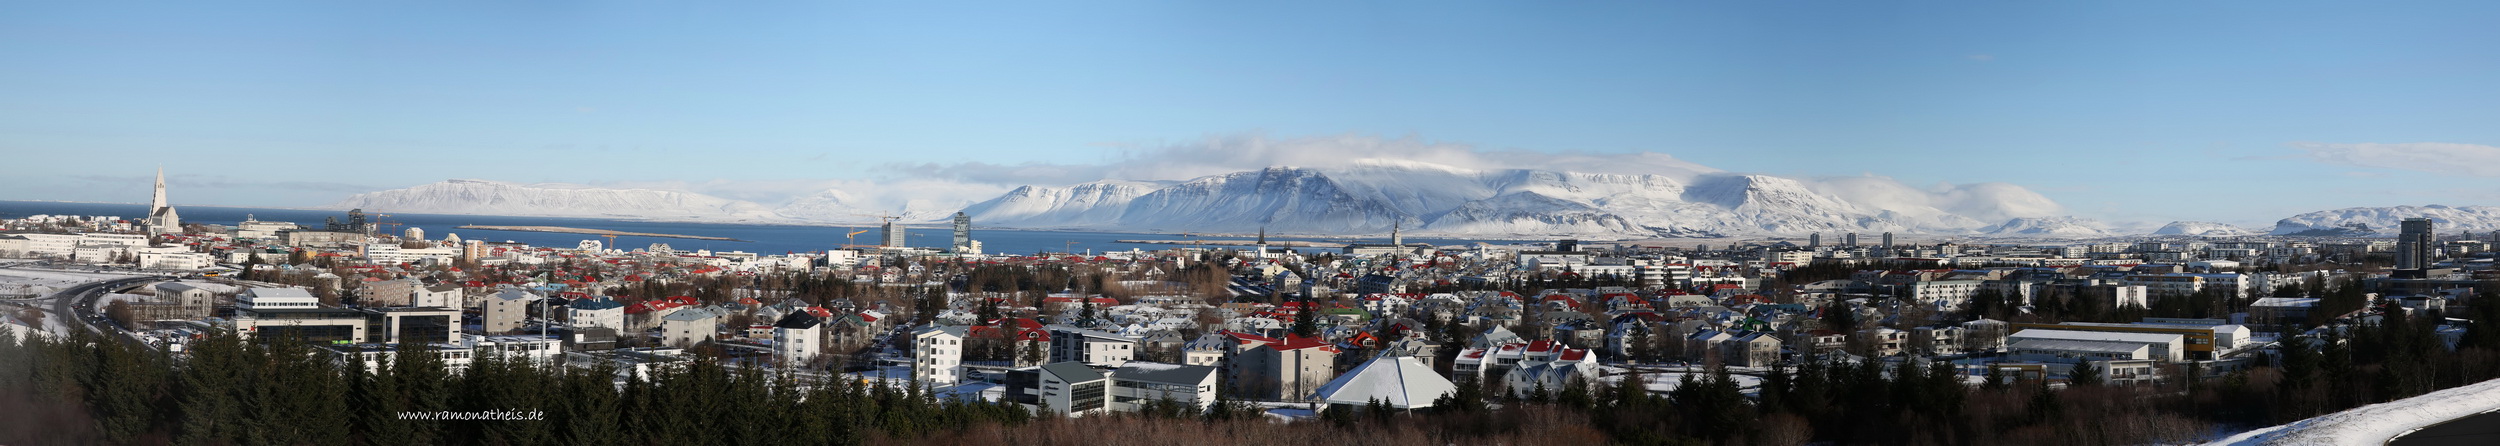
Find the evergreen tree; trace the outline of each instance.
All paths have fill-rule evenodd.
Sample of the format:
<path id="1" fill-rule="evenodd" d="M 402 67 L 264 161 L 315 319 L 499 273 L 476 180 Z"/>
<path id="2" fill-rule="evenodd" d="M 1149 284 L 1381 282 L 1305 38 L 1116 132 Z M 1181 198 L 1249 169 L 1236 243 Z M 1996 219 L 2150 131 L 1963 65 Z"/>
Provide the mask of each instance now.
<path id="1" fill-rule="evenodd" d="M 2102 377 L 2100 372 L 2090 360 L 2081 360 L 2068 373 L 2070 387 L 2096 387 L 2102 384 Z"/>

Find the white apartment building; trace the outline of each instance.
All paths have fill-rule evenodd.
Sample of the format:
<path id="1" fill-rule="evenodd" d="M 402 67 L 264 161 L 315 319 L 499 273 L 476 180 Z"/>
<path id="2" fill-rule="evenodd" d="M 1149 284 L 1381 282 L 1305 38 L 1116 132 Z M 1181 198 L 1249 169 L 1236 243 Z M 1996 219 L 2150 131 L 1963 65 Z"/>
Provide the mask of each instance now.
<path id="1" fill-rule="evenodd" d="M 1138 339 L 1112 333 L 1060 325 L 1050 326 L 1051 338 L 1050 358 L 1052 362 L 1076 361 L 1088 364 L 1109 367 L 1119 367 L 1134 358 Z"/>
<path id="2" fill-rule="evenodd" d="M 968 330 L 967 326 L 927 326 L 914 330 L 914 344 L 913 379 L 923 385 L 933 387 L 959 384 L 963 375 L 962 360 Z"/>

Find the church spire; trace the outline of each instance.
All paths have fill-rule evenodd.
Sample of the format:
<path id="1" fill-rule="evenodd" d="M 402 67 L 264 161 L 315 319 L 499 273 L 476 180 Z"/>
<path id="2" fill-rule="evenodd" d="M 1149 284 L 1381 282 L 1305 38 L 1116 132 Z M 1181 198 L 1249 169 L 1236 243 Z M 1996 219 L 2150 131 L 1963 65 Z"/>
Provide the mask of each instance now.
<path id="1" fill-rule="evenodd" d="M 158 169 L 154 185 L 154 191 L 150 209 L 149 208 L 150 215 L 156 214 L 168 206 L 163 170 L 161 166 Z"/>

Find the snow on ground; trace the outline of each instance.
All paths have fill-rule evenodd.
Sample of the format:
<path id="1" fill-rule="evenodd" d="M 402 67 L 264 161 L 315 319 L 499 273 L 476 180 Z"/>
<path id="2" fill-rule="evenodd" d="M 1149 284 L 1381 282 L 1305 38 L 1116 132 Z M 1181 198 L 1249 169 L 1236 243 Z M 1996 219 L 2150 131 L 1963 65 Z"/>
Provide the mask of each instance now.
<path id="1" fill-rule="evenodd" d="M 1670 372 L 1668 373 L 1650 373 L 1642 375 L 1644 382 L 1644 387 L 1651 392 L 1661 394 L 1673 391 L 1681 386 L 1683 377 L 1690 374 L 1697 380 L 1706 378 L 1708 374 L 1700 373 L 1692 373 Z M 1731 379 L 1737 382 L 1740 388 L 1749 389 L 1758 388 L 1761 380 L 1757 377 L 1741 375 L 1728 375 Z M 1604 376 L 1601 380 L 1608 385 L 1614 385 L 1633 375 Z"/>
<path id="2" fill-rule="evenodd" d="M 999 401 L 1003 395 L 1004 389 L 1002 385 L 992 383 L 976 381 L 962 384 L 934 389 L 935 399 L 951 399 L 968 402 L 992 402 Z"/>
<path id="3" fill-rule="evenodd" d="M 61 289 L 91 282 L 132 277 L 137 275 L 113 273 L 78 272 L 55 270 L 25 269 L 0 269 L 0 294 L 15 293 L 30 293 L 39 296 L 47 296 Z"/>
<path id="4" fill-rule="evenodd" d="M 1684 376 L 1691 374 L 1696 381 L 1709 377 L 1707 372 L 1650 372 L 1643 375 L 1644 387 L 1651 392 L 1661 394 L 1673 391 L 1681 385 Z M 1609 366 L 1605 369 L 1600 381 L 1606 385 L 1616 385 L 1631 375 L 1625 370 Z M 1756 376 L 1729 374 L 1728 377 L 1742 389 L 1750 391 L 1759 388 L 1763 378 Z"/>
<path id="5" fill-rule="evenodd" d="M 2500 408 L 2500 378 L 2480 383 L 2433 392 L 2411 398 L 2366 406 L 2282 425 L 2246 432 L 2206 444 L 2210 446 L 2299 445 L 2381 445 L 2397 435 L 2443 422 Z"/>
<path id="6" fill-rule="evenodd" d="M 39 328 L 32 327 L 23 321 L 19 320 L 13 315 L 0 316 L 0 325 L 7 326 L 10 338 L 4 342 L 23 343 L 28 338 L 44 331 Z"/>
<path id="7" fill-rule="evenodd" d="M 900 388 L 905 388 L 914 385 L 912 368 L 907 365 L 898 366 L 886 365 L 870 370 L 844 373 L 843 376 L 854 380 L 854 382 L 880 384 Z"/>
<path id="8" fill-rule="evenodd" d="M 1313 403 L 1246 401 L 1244 403 L 1263 409 L 1262 413 L 1272 421 L 1290 421 L 1312 419 L 1318 415 Z"/>
<path id="9" fill-rule="evenodd" d="M 22 319 L 22 307 L 0 306 L 0 312 L 5 312 L 0 317 L 0 323 L 4 323 L 10 326 L 13 336 L 21 342 L 28 337 L 40 333 L 48 334 L 55 339 L 63 339 L 73 334 L 73 329 L 58 317 L 53 317 L 48 313 L 43 313 L 41 328 L 30 328 L 29 322 Z"/>

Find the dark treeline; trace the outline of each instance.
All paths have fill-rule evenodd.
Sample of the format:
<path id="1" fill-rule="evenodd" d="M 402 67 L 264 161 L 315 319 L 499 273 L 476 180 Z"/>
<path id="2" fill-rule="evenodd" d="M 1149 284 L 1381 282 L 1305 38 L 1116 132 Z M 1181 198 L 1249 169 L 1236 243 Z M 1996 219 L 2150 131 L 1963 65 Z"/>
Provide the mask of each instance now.
<path id="1" fill-rule="evenodd" d="M 980 426 L 1020 426 L 1030 418 L 1024 410 L 1005 405 L 943 401 L 923 392 L 857 384 L 838 379 L 805 389 L 757 370 L 728 367 L 706 358 L 619 382 L 613 369 L 541 369 L 528 362 L 481 358 L 462 373 L 451 373 L 430 352 L 401 351 L 410 360 L 384 364 L 376 374 L 340 365 L 307 347 L 286 342 L 248 343 L 217 335 L 194 343 L 193 353 L 179 365 L 163 354 L 116 341 L 83 335 L 58 342 L 31 336 L 28 343 L 0 342 L 0 415 L 0 444 L 572 444 L 848 444 L 909 442 Z M 511 412 L 539 414 L 538 420 L 402 420 L 401 412 Z"/>
<path id="2" fill-rule="evenodd" d="M 1095 445 L 1140 444 L 1539 444 L 1782 445 L 1803 443 L 1945 445 L 2016 444 L 2061 445 L 2170 443 L 2191 440 L 2225 426 L 2243 428 L 2270 425 L 2500 377 L 2500 329 L 2500 305 L 2482 305 L 2456 314 L 2474 323 L 2453 351 L 2435 331 L 2439 321 L 2399 315 L 2291 346 L 2256 367 L 2208 380 L 2173 379 L 2157 385 L 2107 385 L 2083 378 L 2058 391 L 2038 383 L 1970 385 L 1950 364 L 1868 361 L 1774 369 L 1764 377 L 1757 397 L 1749 397 L 1724 372 L 1687 375 L 1673 392 L 1648 392 L 1640 376 L 1557 389 L 1531 389 L 1523 399 L 1505 400 L 1497 384 L 1467 381 L 1433 408 L 1409 412 L 1347 410 L 1325 412 L 1317 422 L 1275 423 L 1231 402 L 1203 415 L 1179 408 L 1110 416 L 1032 418 L 1014 406 L 943 401 L 922 392 L 843 382 L 803 389 L 763 372 L 701 360 L 618 383 L 612 369 L 539 369 L 530 364 L 483 359 L 463 373 L 451 373 L 421 350 L 372 374 L 340 366 L 302 346 L 281 342 L 261 345 L 219 336 L 197 342 L 183 363 L 125 343 L 90 337 L 0 344 L 0 429 L 0 444 L 860 444 L 873 443 Z M 544 412 L 538 421 L 427 421 L 399 419 L 400 411 L 494 411 Z M 2198 369 L 2164 370 L 2172 377 L 2203 375 Z"/>

